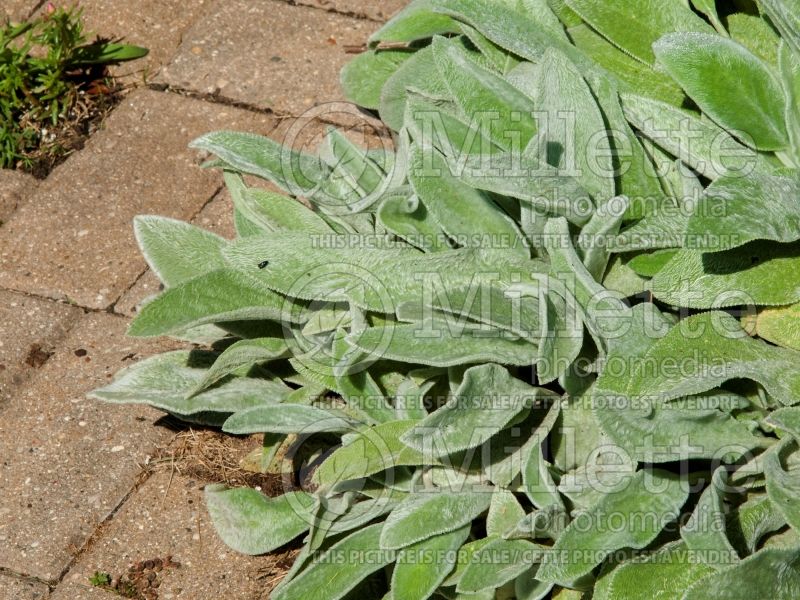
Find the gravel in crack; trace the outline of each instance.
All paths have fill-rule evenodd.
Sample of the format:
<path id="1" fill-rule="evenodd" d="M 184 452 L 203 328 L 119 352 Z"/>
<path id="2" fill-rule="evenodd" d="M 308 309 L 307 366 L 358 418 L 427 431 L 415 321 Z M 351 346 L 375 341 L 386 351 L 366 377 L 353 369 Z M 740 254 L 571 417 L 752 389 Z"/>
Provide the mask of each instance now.
<path id="1" fill-rule="evenodd" d="M 51 351 L 44 350 L 41 345 L 37 343 L 30 344 L 30 346 L 24 362 L 29 366 L 36 369 L 40 368 L 54 353 Z"/>
<path id="2" fill-rule="evenodd" d="M 163 558 L 157 558 L 139 561 L 130 566 L 126 573 L 112 577 L 106 575 L 106 583 L 96 586 L 118 594 L 122 597 L 137 600 L 159 600 L 158 590 L 161 584 L 161 578 L 167 569 L 180 567 L 180 563 L 173 560 L 171 554 Z"/>

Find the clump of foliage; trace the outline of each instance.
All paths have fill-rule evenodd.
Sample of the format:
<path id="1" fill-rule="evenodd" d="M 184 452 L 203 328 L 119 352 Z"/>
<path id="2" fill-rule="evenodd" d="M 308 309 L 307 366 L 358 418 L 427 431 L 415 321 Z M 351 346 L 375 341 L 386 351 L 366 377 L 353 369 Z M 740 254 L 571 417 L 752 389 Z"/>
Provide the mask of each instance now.
<path id="1" fill-rule="evenodd" d="M 248 133 L 216 132 L 192 144 L 217 156 L 233 198 L 238 237 L 231 242 L 186 224 L 153 216 L 138 217 L 135 228 L 144 255 L 167 289 L 144 306 L 130 328 L 130 335 L 220 339 L 211 349 L 170 352 L 131 366 L 93 396 L 110 402 L 145 402 L 194 423 L 219 424 L 230 434 L 264 433 L 263 467 L 290 476 L 290 490 L 272 499 L 252 489 L 205 488 L 208 508 L 222 539 L 242 553 L 264 554 L 300 537 L 305 544 L 290 573 L 271 595 L 275 600 L 377 598 L 400 600 L 580 597 L 599 599 L 799 597 L 800 591 L 800 474 L 800 172 L 800 11 L 796 0 L 737 1 L 720 14 L 714 2 L 578 0 L 417 0 L 380 29 L 341 77 L 351 99 L 375 111 L 394 132 L 396 151 L 363 150 L 332 130 L 315 157 Z M 260 176 L 311 205 L 245 185 L 242 174 Z"/>
<path id="2" fill-rule="evenodd" d="M 69 133 L 82 128 L 106 112 L 115 93 L 114 84 L 106 70 L 109 65 L 144 57 L 148 51 L 140 47 L 103 40 L 87 43 L 82 21 L 82 11 L 77 8 L 56 8 L 50 5 L 43 14 L 21 24 L 0 23 L 0 118 L 3 126 L 0 132 L 0 168 L 20 167 L 27 170 L 44 171 L 69 152 Z"/>
<path id="3" fill-rule="evenodd" d="M 111 575 L 105 572 L 96 571 L 93 575 L 89 577 L 89 581 L 91 585 L 98 587 L 109 585 L 111 581 Z"/>

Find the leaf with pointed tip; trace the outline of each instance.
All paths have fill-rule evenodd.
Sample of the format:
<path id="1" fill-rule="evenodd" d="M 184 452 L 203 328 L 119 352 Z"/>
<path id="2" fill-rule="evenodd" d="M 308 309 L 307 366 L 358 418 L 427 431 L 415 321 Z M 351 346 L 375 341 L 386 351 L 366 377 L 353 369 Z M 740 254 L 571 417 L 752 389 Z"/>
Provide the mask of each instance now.
<path id="1" fill-rule="evenodd" d="M 384 423 L 365 429 L 347 443 L 333 452 L 316 470 L 313 477 L 320 487 L 327 489 L 340 482 L 360 479 L 398 466 L 417 466 L 437 464 L 437 460 L 425 456 L 417 450 L 408 447 L 400 441 L 400 437 L 416 424 L 416 419 Z"/>
<path id="2" fill-rule="evenodd" d="M 765 446 L 767 440 L 753 434 L 747 424 L 716 408 L 702 408 L 704 401 L 711 398 L 697 396 L 664 404 L 646 395 L 633 398 L 607 393 L 598 388 L 593 400 L 598 421 L 605 432 L 634 458 L 649 462 L 658 463 L 700 458 L 718 459 L 723 456 L 746 456 L 751 451 Z M 719 397 L 725 401 L 731 394 L 719 393 Z"/>
<path id="3" fill-rule="evenodd" d="M 416 52 L 406 61 L 402 64 L 392 76 L 388 78 L 381 91 L 379 112 L 382 120 L 393 130 L 400 131 L 403 127 L 407 111 L 407 106 L 409 98 L 409 89 L 413 89 L 417 92 L 432 97 L 447 97 L 448 93 L 446 85 L 438 75 L 431 47 L 426 47 Z"/>
<path id="4" fill-rule="evenodd" d="M 760 154 L 740 143 L 729 132 L 708 120 L 701 120 L 696 114 L 656 100 L 637 95 L 622 93 L 621 98 L 625 115 L 629 122 L 657 145 L 682 161 L 709 179 L 714 180 L 727 172 L 747 174 L 753 170 L 771 171 L 770 166 Z"/>
<path id="5" fill-rule="evenodd" d="M 745 178 L 738 176 L 724 176 L 712 183 L 696 203 L 694 213 L 689 219 L 686 234 L 693 250 L 713 252 L 734 248 L 755 240 L 769 240 L 785 243 L 796 242 L 800 237 L 800 174 L 794 172 L 790 175 L 774 175 L 754 173 Z"/>
<path id="6" fill-rule="evenodd" d="M 649 286 L 656 298 L 671 305 L 700 309 L 719 308 L 741 305 L 786 305 L 800 301 L 800 243 L 778 244 L 761 241 L 755 241 L 724 252 L 705 253 L 688 249 L 681 250 L 653 277 Z"/>
<path id="7" fill-rule="evenodd" d="M 438 34 L 456 33 L 460 31 L 458 24 L 449 17 L 436 13 L 435 9 L 439 4 L 438 0 L 413 0 L 405 8 L 396 14 L 377 31 L 370 36 L 369 40 L 372 45 L 381 42 L 410 42 L 431 37 Z"/>
<path id="8" fill-rule="evenodd" d="M 487 62 L 486 66 L 492 70 L 504 75 L 520 63 L 520 58 L 508 53 L 503 49 L 489 40 L 474 28 L 464 23 L 459 23 L 463 34 L 467 37 L 474 47 L 480 51 L 483 59 Z"/>
<path id="9" fill-rule="evenodd" d="M 206 373 L 202 380 L 188 394 L 193 396 L 241 368 L 250 366 L 283 357 L 288 353 L 288 347 L 285 340 L 281 338 L 258 338 L 250 340 L 241 340 L 226 348 Z"/>
<path id="10" fill-rule="evenodd" d="M 523 259 L 498 250 L 484 249 L 461 249 L 425 254 L 417 250 L 387 242 L 386 246 L 374 243 L 374 237 L 328 236 L 321 239 L 297 233 L 276 233 L 268 236 L 247 238 L 234 242 L 226 249 L 225 256 L 235 268 L 252 275 L 258 282 L 271 289 L 294 298 L 321 300 L 327 302 L 351 302 L 362 308 L 386 314 L 394 313 L 397 305 L 407 301 L 417 301 L 434 291 L 444 291 L 459 287 L 480 286 L 482 282 L 500 287 L 513 279 L 531 281 L 530 272 L 543 264 Z M 270 263 L 259 271 L 256 265 L 267 258 Z"/>
<path id="11" fill-rule="evenodd" d="M 505 332 L 478 326 L 462 325 L 440 319 L 427 319 L 422 322 L 381 327 L 371 327 L 360 333 L 348 337 L 349 342 L 375 357 L 408 363 L 442 367 L 495 361 L 502 364 L 522 366 L 533 364 L 537 358 L 537 346 L 528 340 L 511 337 Z"/>
<path id="12" fill-rule="evenodd" d="M 175 351 L 151 357 L 118 372 L 113 382 L 90 393 L 90 397 L 114 403 L 143 403 L 178 415 L 191 415 L 205 412 L 232 413 L 253 407 L 280 402 L 290 390 L 281 380 L 236 377 L 187 399 L 188 392 L 194 389 L 204 376 L 214 357 L 211 353 L 183 351 Z"/>
<path id="13" fill-rule="evenodd" d="M 760 5 L 763 10 L 769 17 L 776 29 L 780 32 L 781 36 L 787 45 L 792 48 L 796 55 L 800 56 L 800 2 L 797 0 L 761 0 Z"/>
<path id="14" fill-rule="evenodd" d="M 534 101 L 509 83 L 502 77 L 480 66 L 470 59 L 467 53 L 460 49 L 458 45 L 437 36 L 432 43 L 434 60 L 440 75 L 460 110 L 462 116 L 469 122 L 476 117 L 489 116 L 487 133 L 498 146 L 508 150 L 512 143 L 524 148 L 536 133 L 537 125 L 533 115 L 535 108 Z"/>
<path id="15" fill-rule="evenodd" d="M 481 445 L 507 426 L 523 411 L 532 407 L 537 400 L 540 390 L 511 376 L 506 369 L 496 364 L 488 364 L 470 368 L 465 372 L 461 385 L 445 405 L 433 412 L 402 436 L 403 443 L 423 453 L 444 456 Z"/>
<path id="16" fill-rule="evenodd" d="M 667 248 L 680 248 L 687 239 L 686 232 L 691 213 L 686 205 L 681 206 L 670 202 L 658 207 L 654 211 L 620 233 L 614 239 L 609 248 L 610 252 L 618 253 Z M 627 263 L 631 268 L 635 268 L 636 256 Z M 639 256 L 652 256 L 651 253 Z"/>
<path id="17" fill-rule="evenodd" d="M 305 492 L 295 491 L 273 498 L 268 498 L 258 491 L 247 488 L 232 489 L 220 484 L 212 484 L 205 487 L 205 499 L 214 527 L 224 542 L 236 551 L 251 555 L 264 554 L 277 549 L 308 530 L 311 524 L 312 497 Z"/>
<path id="18" fill-rule="evenodd" d="M 800 591 L 800 547 L 784 548 L 766 548 L 746 558 L 730 568 L 714 572 L 697 580 L 686 589 L 683 600 L 704 600 L 708 598 L 709 590 L 713 590 L 714 600 L 749 600 L 754 597 L 762 597 L 774 600 L 794 600 Z"/>
<path id="19" fill-rule="evenodd" d="M 489 3 L 479 0 L 440 0 L 440 7 L 437 11 L 451 16 L 472 26 L 497 45 L 536 64 L 547 48 L 553 47 L 564 53 L 583 73 L 609 77 L 614 77 L 567 41 L 563 35 L 559 35 L 548 27 L 543 27 L 536 11 L 527 10 L 524 5 L 511 2 Z"/>
<path id="20" fill-rule="evenodd" d="M 499 249 L 509 249 L 524 258 L 530 257 L 521 232 L 513 220 L 508 216 L 484 193 L 453 177 L 447 162 L 439 152 L 430 146 L 422 146 L 415 143 L 411 147 L 411 168 L 409 177 L 415 192 L 438 225 L 452 237 L 467 247 L 473 246 L 486 247 L 486 239 Z"/>
<path id="21" fill-rule="evenodd" d="M 720 35 L 728 35 L 721 21 L 716 8 L 716 4 L 715 0 L 691 0 L 691 3 L 694 9 L 706 16 L 711 23 Z"/>
<path id="22" fill-rule="evenodd" d="M 652 46 L 659 61 L 702 110 L 716 122 L 742 139 L 741 131 L 747 136 L 746 143 L 752 140 L 758 150 L 781 150 L 789 144 L 784 117 L 785 97 L 780 83 L 770 67 L 743 46 L 732 40 L 718 35 L 699 33 L 678 33 L 666 35 Z M 729 102 L 732 96 L 738 98 L 738 102 Z"/>
<path id="23" fill-rule="evenodd" d="M 134 218 L 134 232 L 141 251 L 152 270 L 166 286 L 174 286 L 205 273 L 226 266 L 222 257 L 222 248 L 227 244 L 226 240 L 210 232 L 201 229 L 184 222 L 164 217 L 141 215 Z"/>
<path id="24" fill-rule="evenodd" d="M 471 155 L 462 158 L 459 165 L 450 157 L 450 168 L 452 173 L 457 173 L 460 181 L 477 189 L 518 199 L 549 215 L 565 216 L 572 224 L 583 225 L 588 221 L 593 211 L 594 205 L 587 191 L 582 188 L 576 178 L 561 173 L 559 169 L 547 164 L 538 158 L 532 159 L 517 153 L 506 153 L 489 156 L 487 169 L 487 155 Z"/>
<path id="25" fill-rule="evenodd" d="M 288 193 L 307 197 L 313 193 L 329 174 L 318 158 L 286 148 L 280 143 L 266 137 L 244 132 L 224 131 L 216 131 L 202 136 L 191 143 L 190 147 L 207 151 L 217 156 L 235 170 L 269 180 Z"/>
<path id="26" fill-rule="evenodd" d="M 391 580 L 391 600 L 427 600 L 434 591 L 454 568 L 456 561 L 457 551 L 467 538 L 471 527 L 467 525 L 452 532 L 435 536 L 408 546 L 399 551 Z"/>
<path id="27" fill-rule="evenodd" d="M 479 550 L 498 538 L 495 536 L 491 536 L 468 542 L 461 547 L 457 554 L 457 562 L 455 568 L 445 580 L 442 585 L 445 587 L 455 586 L 461 578 L 468 565 L 471 563 L 473 558 Z"/>
<path id="28" fill-rule="evenodd" d="M 499 538 L 493 540 L 478 550 L 464 571 L 457 585 L 456 590 L 461 593 L 475 593 L 488 589 L 492 590 L 502 586 L 530 568 L 531 564 L 538 562 L 544 552 L 544 547 L 526 540 L 508 540 Z"/>
<path id="29" fill-rule="evenodd" d="M 613 2 L 598 2 L 590 0 L 566 0 L 566 4 L 586 22 L 610 41 L 628 54 L 649 65 L 655 62 L 652 45 L 665 34 L 673 32 L 684 31 L 711 32 L 709 25 L 690 10 L 686 2 L 679 0 L 631 0 L 624 4 Z"/>
<path id="30" fill-rule="evenodd" d="M 567 312 L 578 310 L 589 332 L 593 337 L 601 353 L 605 351 L 612 340 L 619 336 L 619 328 L 629 316 L 629 310 L 618 295 L 602 287 L 591 275 L 581 261 L 572 243 L 572 237 L 566 220 L 562 218 L 549 219 L 544 228 L 545 244 L 551 259 L 549 285 L 552 292 L 565 299 Z"/>
<path id="31" fill-rule="evenodd" d="M 796 530 L 800 531 L 800 507 L 797 500 L 800 494 L 800 480 L 796 469 L 785 468 L 782 463 L 786 460 L 789 454 L 797 450 L 798 442 L 792 438 L 786 438 L 780 445 L 764 457 L 764 471 L 766 478 L 766 490 L 771 501 L 782 514 L 788 523 Z"/>
<path id="32" fill-rule="evenodd" d="M 280 194 L 257 188 L 251 188 L 244 191 L 241 202 L 234 201 L 235 207 L 251 221 L 266 231 L 300 231 L 310 234 L 332 234 L 333 231 L 323 218 L 296 199 Z"/>
<path id="33" fill-rule="evenodd" d="M 530 501 L 539 509 L 547 509 L 552 506 L 563 509 L 563 502 L 550 471 L 551 465 L 544 459 L 542 442 L 537 441 L 528 456 L 523 458 L 522 470 L 523 488 Z"/>
<path id="34" fill-rule="evenodd" d="M 545 553 L 537 575 L 538 580 L 550 582 L 564 582 L 573 580 L 590 572 L 608 555 L 621 548 L 641 549 L 649 544 L 660 532 L 666 524 L 677 517 L 688 496 L 688 485 L 673 474 L 663 471 L 654 470 L 650 472 L 640 471 L 625 480 L 621 487 L 605 496 L 595 505 L 586 511 L 583 518 L 572 522 L 554 544 L 551 551 Z M 611 525 L 610 519 L 619 514 L 626 515 L 629 526 L 620 528 Z M 585 523 L 592 523 L 590 528 Z"/>
<path id="35" fill-rule="evenodd" d="M 330 179 L 339 181 L 342 190 L 346 190 L 343 197 L 346 201 L 352 196 L 352 202 L 360 208 L 364 206 L 364 201 L 368 201 L 380 195 L 385 189 L 385 174 L 364 148 L 358 146 L 352 142 L 342 133 L 334 128 L 330 128 L 320 152 L 321 158 L 327 162 L 331 169 Z M 329 200 L 333 202 L 340 202 L 340 196 L 336 195 Z"/>
<path id="36" fill-rule="evenodd" d="M 579 70 L 564 54 L 554 49 L 548 49 L 539 62 L 540 74 L 536 92 L 536 114 L 539 121 L 540 139 L 547 147 L 547 163 L 560 169 L 560 174 L 574 176 L 581 187 L 591 194 L 599 204 L 612 198 L 615 193 L 614 171 L 610 154 L 610 144 L 602 114 L 590 89 Z"/>
<path id="37" fill-rule="evenodd" d="M 514 592 L 517 600 L 544 600 L 554 587 L 554 583 L 542 582 L 535 578 L 539 565 L 531 568 L 517 577 L 514 583 Z"/>
<path id="38" fill-rule="evenodd" d="M 753 54 L 773 67 L 778 61 L 778 49 L 781 39 L 767 19 L 759 15 L 737 12 L 726 16 L 728 29 L 731 38 L 745 47 Z"/>
<path id="39" fill-rule="evenodd" d="M 392 511 L 407 494 L 387 487 L 380 493 L 376 494 L 374 498 L 362 501 L 349 508 L 347 512 L 338 518 L 330 525 L 329 534 L 338 534 L 347 532 L 357 528 L 361 528 L 377 518 L 381 517 Z"/>
<path id="40" fill-rule="evenodd" d="M 503 536 L 517 525 L 521 519 L 525 518 L 525 511 L 512 492 L 504 489 L 497 489 L 494 493 L 489 508 L 486 521 L 487 535 L 492 535 Z"/>
<path id="41" fill-rule="evenodd" d="M 650 600 L 657 598 L 664 600 L 680 600 L 683 596 L 685 589 L 698 580 L 714 571 L 712 567 L 693 559 L 684 541 L 677 541 L 665 544 L 655 551 L 621 564 L 599 580 L 595 589 L 598 600 Z"/>
<path id="42" fill-rule="evenodd" d="M 266 406 L 257 406 L 239 411 L 234 414 L 226 420 L 222 428 L 225 432 L 240 435 L 259 433 L 306 434 L 325 432 L 337 432 L 348 431 L 358 425 L 339 411 L 322 409 L 317 407 L 294 404 L 275 404 Z"/>
<path id="43" fill-rule="evenodd" d="M 454 531 L 470 523 L 488 508 L 492 497 L 492 488 L 483 488 L 473 487 L 469 491 L 455 492 L 442 489 L 422 490 L 408 497 L 390 513 L 385 522 L 380 537 L 380 549 L 385 550 L 400 549 L 433 536 Z"/>
<path id="44" fill-rule="evenodd" d="M 128 335 L 139 337 L 151 337 L 171 334 L 202 325 L 223 323 L 231 321 L 252 321 L 301 322 L 307 310 L 301 306 L 261 285 L 252 278 L 230 269 L 220 269 L 199 276 L 168 289 L 156 298 L 143 306 L 129 328 Z"/>
<path id="45" fill-rule="evenodd" d="M 271 600 L 338 600 L 342 598 L 368 576 L 394 562 L 396 553 L 384 550 L 376 552 L 381 533 L 382 523 L 377 523 L 356 531 L 316 557 L 315 561 L 307 568 L 298 574 L 287 584 L 272 592 Z M 348 560 L 353 556 L 371 556 L 370 560 Z"/>
<path id="46" fill-rule="evenodd" d="M 362 368 L 365 355 L 346 341 L 346 330 L 338 330 L 333 340 L 332 358 L 335 362 L 332 371 L 336 381 L 338 391 L 346 402 L 348 406 L 364 417 L 365 422 L 378 423 L 396 420 L 396 410 L 386 401 L 384 392 L 367 369 Z M 353 370 L 353 364 L 358 368 Z"/>
<path id="47" fill-rule="evenodd" d="M 582 230 L 578 240 L 578 248 L 583 264 L 595 280 L 600 281 L 607 267 L 609 258 L 608 240 L 617 234 L 630 204 L 628 197 L 621 196 L 612 199 L 600 206 Z"/>
<path id="48" fill-rule="evenodd" d="M 678 251 L 674 249 L 666 249 L 662 250 L 657 250 L 653 252 L 639 254 L 630 260 L 627 264 L 639 275 L 645 277 L 653 277 L 676 255 Z"/>
<path id="49" fill-rule="evenodd" d="M 546 538 L 556 540 L 563 531 L 569 521 L 569 517 L 563 506 L 552 504 L 542 509 L 536 509 L 525 515 L 511 528 L 507 530 L 503 536 L 507 539 L 514 539 L 523 538 L 532 540 Z"/>
<path id="50" fill-rule="evenodd" d="M 626 297 L 644 293 L 647 282 L 647 279 L 637 275 L 620 255 L 613 255 L 606 272 L 602 279 L 602 283 L 605 288 L 619 293 Z"/>
<path id="51" fill-rule="evenodd" d="M 413 56 L 413 52 L 408 50 L 371 50 L 358 55 L 345 65 L 340 74 L 340 81 L 345 97 L 352 102 L 369 109 L 377 110 L 380 106 L 381 91 L 385 83 L 398 69 L 402 64 Z"/>
<path id="52" fill-rule="evenodd" d="M 627 369 L 599 379 L 597 387 L 633 398 L 664 402 L 706 392 L 731 379 L 751 379 L 761 384 L 772 398 L 785 405 L 800 403 L 800 374 L 792 365 L 796 364 L 799 356 L 797 352 L 773 346 L 747 336 L 735 318 L 724 312 L 712 311 L 692 316 L 683 320 L 663 337 L 652 344 L 635 364 L 629 363 Z M 681 361 L 681 369 L 671 369 L 669 360 L 675 356 L 692 357 Z M 666 410 L 680 407 L 673 402 Z"/>
<path id="53" fill-rule="evenodd" d="M 690 518 L 680 531 L 681 537 L 689 549 L 699 555 L 714 556 L 716 560 L 706 563 L 718 570 L 726 568 L 739 560 L 738 554 L 727 537 L 724 498 L 724 494 L 728 485 L 726 467 L 719 467 L 713 474 L 710 484 L 703 492 Z"/>
<path id="54" fill-rule="evenodd" d="M 575 45 L 587 55 L 608 71 L 613 73 L 631 89 L 635 89 L 638 93 L 676 106 L 680 106 L 685 96 L 682 90 L 669 76 L 634 58 L 608 41 L 589 26 L 580 22 L 568 29 L 569 34 Z M 596 90 L 596 85 L 592 81 L 591 86 Z"/>

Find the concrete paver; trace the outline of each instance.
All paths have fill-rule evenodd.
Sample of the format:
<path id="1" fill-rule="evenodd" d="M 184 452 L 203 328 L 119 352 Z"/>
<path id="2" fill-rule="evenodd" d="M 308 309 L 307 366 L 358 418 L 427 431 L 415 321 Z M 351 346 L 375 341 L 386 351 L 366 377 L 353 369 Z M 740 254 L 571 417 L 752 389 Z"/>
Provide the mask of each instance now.
<path id="1" fill-rule="evenodd" d="M 21 579 L 6 575 L 0 574 L 0 600 L 45 600 L 48 596 L 48 587 L 39 582 Z"/>
<path id="2" fill-rule="evenodd" d="M 19 171 L 8 169 L 0 169 L 0 228 L 18 206 L 22 202 L 34 191 L 38 183 L 34 177 L 25 173 Z"/>
<path id="3" fill-rule="evenodd" d="M 50 354 L 82 313 L 79 309 L 65 305 L 10 292 L 0 291 L 0 411 L 2 411 L 12 392 L 49 359 Z"/>
<path id="4" fill-rule="evenodd" d="M 208 131 L 230 128 L 266 133 L 272 129 L 275 120 L 268 116 L 230 107 L 216 105 L 168 93 L 140 90 L 129 97 L 109 117 L 104 128 L 93 136 L 82 151 L 72 156 L 55 170 L 28 201 L 18 209 L 0 230 L 4 242 L 0 250 L 0 286 L 57 299 L 67 299 L 85 307 L 103 309 L 111 305 L 135 280 L 144 269 L 134 238 L 131 223 L 136 214 L 150 213 L 188 219 L 208 201 L 222 184 L 220 172 L 201 169 L 198 153 L 186 146 L 192 139 Z"/>
<path id="5" fill-rule="evenodd" d="M 49 596 L 48 600 L 121 600 L 118 594 L 96 587 L 91 586 L 87 581 L 83 583 L 67 582 L 60 584 Z"/>
<path id="6" fill-rule="evenodd" d="M 147 57 L 133 62 L 121 65 L 115 69 L 115 74 L 119 75 L 136 72 L 145 74 L 149 78 L 154 77 L 160 68 L 172 58 L 180 44 L 184 32 L 197 20 L 203 16 L 212 0 L 138 0 L 134 3 L 127 0 L 93 0 L 80 3 L 84 10 L 84 20 L 86 31 L 103 37 L 122 38 L 129 43 L 147 47 L 150 51 Z"/>
<path id="7" fill-rule="evenodd" d="M 171 555 L 180 567 L 161 570 L 159 591 L 159 600 L 182 599 L 233 598 L 244 600 L 258 600 L 266 597 L 266 583 L 259 571 L 271 564 L 271 557 L 250 557 L 236 553 L 223 543 L 214 530 L 205 507 L 201 483 L 177 474 L 171 477 L 169 472 L 159 472 L 150 477 L 135 493 L 107 525 L 86 553 L 82 555 L 64 579 L 64 585 L 84 582 L 97 570 L 115 575 L 124 574 L 132 563 Z"/>
<path id="8" fill-rule="evenodd" d="M 378 3 L 373 0 L 298 0 L 297 4 L 305 5 L 326 10 L 332 10 L 354 16 L 371 19 L 377 21 L 383 21 L 387 20 L 407 4 L 409 0 L 382 0 Z"/>
<path id="9" fill-rule="evenodd" d="M 0 8 L 0 20 L 7 18 L 14 22 L 18 22 L 28 17 L 36 8 L 39 3 L 38 0 L 4 0 Z"/>
<path id="10" fill-rule="evenodd" d="M 178 88 L 211 94 L 282 113 L 297 115 L 319 103 L 342 99 L 338 80 L 340 68 L 353 56 L 345 53 L 345 46 L 362 44 L 375 28 L 375 23 L 274 0 L 251 1 L 247 0 L 228 0 L 216 4 L 209 14 L 188 31 L 173 62 L 164 68 L 158 80 Z"/>
<path id="11" fill-rule="evenodd" d="M 147 407 L 109 405 L 84 397 L 88 391 L 106 383 L 118 369 L 145 356 L 174 347 L 171 341 L 137 341 L 124 336 L 128 320 L 108 314 L 93 313 L 84 316 L 33 379 L 10 400 L 0 420 L 0 558 L 0 567 L 47 581 L 55 581 L 95 529 L 130 491 L 146 457 L 156 446 L 168 442 L 174 432 L 163 426 L 153 426 L 163 414 Z"/>

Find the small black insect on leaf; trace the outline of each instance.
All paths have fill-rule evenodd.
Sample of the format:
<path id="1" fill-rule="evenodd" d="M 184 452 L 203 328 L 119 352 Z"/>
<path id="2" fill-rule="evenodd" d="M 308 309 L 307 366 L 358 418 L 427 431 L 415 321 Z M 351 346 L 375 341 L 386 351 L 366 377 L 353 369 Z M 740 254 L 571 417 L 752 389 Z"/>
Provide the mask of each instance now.
<path id="1" fill-rule="evenodd" d="M 263 269 L 269 265 L 269 261 L 268 260 L 264 260 L 258 264 L 258 267 L 259 269 Z"/>

